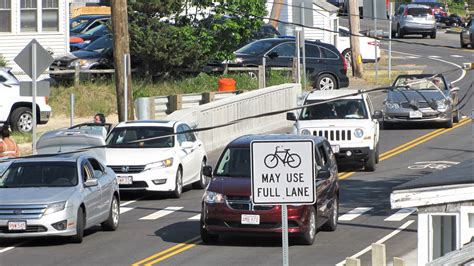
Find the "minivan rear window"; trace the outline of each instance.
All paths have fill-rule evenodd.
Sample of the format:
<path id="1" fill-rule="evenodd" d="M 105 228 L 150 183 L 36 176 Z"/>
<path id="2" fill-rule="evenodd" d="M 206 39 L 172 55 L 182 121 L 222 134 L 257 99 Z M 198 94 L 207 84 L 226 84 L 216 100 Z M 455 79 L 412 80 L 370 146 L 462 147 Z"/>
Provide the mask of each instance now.
<path id="1" fill-rule="evenodd" d="M 424 16 L 430 14 L 431 14 L 431 9 L 427 8 L 409 8 L 408 11 L 408 15 L 417 16 Z"/>

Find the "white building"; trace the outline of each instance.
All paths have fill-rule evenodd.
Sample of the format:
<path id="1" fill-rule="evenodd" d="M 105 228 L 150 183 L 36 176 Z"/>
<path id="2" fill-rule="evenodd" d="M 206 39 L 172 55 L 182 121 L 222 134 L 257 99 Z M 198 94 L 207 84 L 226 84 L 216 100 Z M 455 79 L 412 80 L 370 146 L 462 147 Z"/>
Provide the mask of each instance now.
<path id="1" fill-rule="evenodd" d="M 46 49 L 57 55 L 66 53 L 69 49 L 69 0 L 0 0 L 0 54 L 8 61 L 8 66 L 13 67 L 15 72 L 20 71 L 19 67 L 13 62 L 14 57 L 34 38 Z"/>
<path id="2" fill-rule="evenodd" d="M 449 256 L 454 251 L 462 249 L 464 246 L 474 242 L 474 167 L 473 160 L 470 159 L 450 168 L 430 174 L 406 183 L 395 188 L 391 195 L 391 203 L 392 209 L 401 208 L 409 208 L 416 207 L 418 211 L 418 244 L 417 248 L 418 256 L 418 265 L 424 265 L 433 261 L 442 261 L 445 256 Z M 474 261 L 474 255 L 472 252 L 466 261 Z"/>

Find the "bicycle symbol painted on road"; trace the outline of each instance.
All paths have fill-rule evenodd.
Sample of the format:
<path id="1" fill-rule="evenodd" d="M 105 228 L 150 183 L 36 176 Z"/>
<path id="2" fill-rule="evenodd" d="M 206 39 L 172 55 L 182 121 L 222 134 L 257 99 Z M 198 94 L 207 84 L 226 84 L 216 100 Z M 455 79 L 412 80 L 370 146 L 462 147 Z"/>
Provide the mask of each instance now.
<path id="1" fill-rule="evenodd" d="M 412 165 L 408 166 L 408 169 L 417 170 L 428 169 L 433 169 L 440 170 L 448 168 L 455 165 L 459 164 L 459 162 L 447 161 L 428 161 L 424 162 L 417 162 Z"/>
<path id="2" fill-rule="evenodd" d="M 280 145 L 275 147 L 275 151 L 273 154 L 269 154 L 264 158 L 264 162 L 265 166 L 271 169 L 277 167 L 280 161 L 282 162 L 284 166 L 288 165 L 292 168 L 297 168 L 301 163 L 301 158 L 298 154 L 294 153 L 289 153 L 290 149 L 287 149 L 279 150 Z"/>

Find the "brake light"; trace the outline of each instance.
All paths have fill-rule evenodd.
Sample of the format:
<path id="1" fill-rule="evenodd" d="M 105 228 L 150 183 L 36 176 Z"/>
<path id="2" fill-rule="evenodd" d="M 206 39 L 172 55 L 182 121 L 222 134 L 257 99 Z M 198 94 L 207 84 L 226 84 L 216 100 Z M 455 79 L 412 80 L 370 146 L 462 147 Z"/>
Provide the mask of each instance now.
<path id="1" fill-rule="evenodd" d="M 50 97 L 44 97 L 45 99 L 45 104 L 48 105 L 48 98 Z"/>
<path id="2" fill-rule="evenodd" d="M 348 68 L 348 64 L 344 56 L 340 53 L 340 56 L 343 62 L 344 73 L 345 72 L 347 72 Z"/>
<path id="3" fill-rule="evenodd" d="M 408 16 L 408 10 L 409 9 L 405 8 L 403 16 L 406 17 Z"/>

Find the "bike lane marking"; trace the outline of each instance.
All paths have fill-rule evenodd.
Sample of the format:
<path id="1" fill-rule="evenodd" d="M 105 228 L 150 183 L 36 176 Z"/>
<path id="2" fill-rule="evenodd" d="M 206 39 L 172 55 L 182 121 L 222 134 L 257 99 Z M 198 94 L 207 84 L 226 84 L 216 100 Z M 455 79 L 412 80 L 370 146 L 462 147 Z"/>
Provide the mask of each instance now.
<path id="1" fill-rule="evenodd" d="M 417 209 L 415 208 L 404 208 L 402 209 L 401 209 L 394 214 L 384 219 L 384 221 L 401 221 L 405 219 L 405 218 L 409 216 L 413 213 L 417 211 Z"/>
<path id="2" fill-rule="evenodd" d="M 337 219 L 340 221 L 350 221 L 373 209 L 373 207 L 358 207 L 344 214 Z"/>

